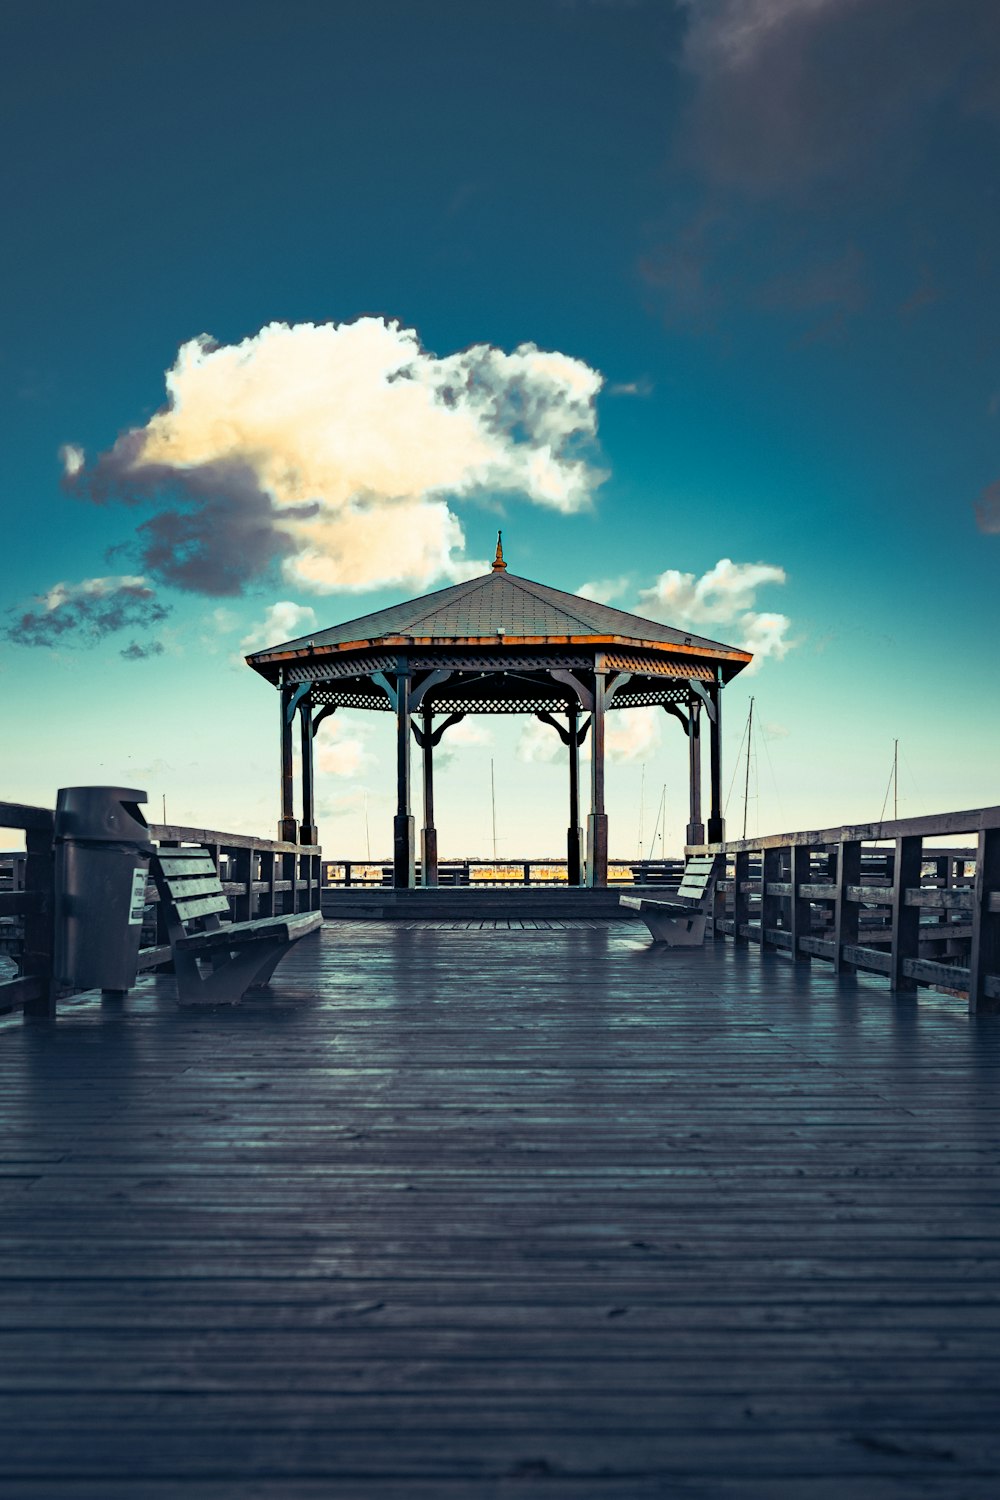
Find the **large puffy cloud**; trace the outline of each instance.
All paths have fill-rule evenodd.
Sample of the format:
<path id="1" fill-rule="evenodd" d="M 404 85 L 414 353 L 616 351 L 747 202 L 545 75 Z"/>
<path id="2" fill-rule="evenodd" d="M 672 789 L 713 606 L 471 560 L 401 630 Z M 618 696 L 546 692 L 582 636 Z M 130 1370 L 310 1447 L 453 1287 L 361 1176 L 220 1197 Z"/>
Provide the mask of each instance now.
<path id="1" fill-rule="evenodd" d="M 365 589 L 392 583 L 426 585 L 437 579 L 460 579 L 486 566 L 464 558 L 464 534 L 451 503 L 466 497 L 513 491 L 542 506 L 566 513 L 585 507 L 602 476 L 590 463 L 587 450 L 596 433 L 595 399 L 603 378 L 582 361 L 525 343 L 510 353 L 481 344 L 440 359 L 422 348 L 415 331 L 376 317 L 345 324 L 271 324 L 240 344 L 219 346 L 206 336 L 185 343 L 166 379 L 168 402 L 144 427 L 127 432 L 90 467 L 73 444 L 62 449 L 66 483 L 96 500 L 166 501 L 139 530 L 146 568 L 180 588 L 230 595 L 280 561 L 287 580 L 310 590 Z"/>
<path id="2" fill-rule="evenodd" d="M 14 643 L 31 647 L 63 645 L 92 644 L 122 630 L 148 627 L 163 621 L 169 613 L 169 608 L 161 603 L 145 576 L 118 575 L 85 579 L 77 583 L 58 582 L 36 600 L 35 607 L 12 615 L 4 633 Z M 129 660 L 160 653 L 156 645 L 141 646 L 134 642 L 122 654 Z"/>
<path id="3" fill-rule="evenodd" d="M 708 627 L 722 627 L 723 633 L 734 636 L 733 642 L 754 653 L 754 662 L 749 670 L 757 670 L 763 658 L 782 658 L 794 644 L 789 640 L 790 620 L 784 614 L 757 611 L 755 607 L 758 591 L 767 586 L 784 584 L 787 575 L 781 567 L 766 563 L 738 563 L 723 557 L 701 577 L 669 568 L 660 574 L 652 586 L 640 593 L 640 609 L 671 624 L 689 627 L 699 632 Z"/>

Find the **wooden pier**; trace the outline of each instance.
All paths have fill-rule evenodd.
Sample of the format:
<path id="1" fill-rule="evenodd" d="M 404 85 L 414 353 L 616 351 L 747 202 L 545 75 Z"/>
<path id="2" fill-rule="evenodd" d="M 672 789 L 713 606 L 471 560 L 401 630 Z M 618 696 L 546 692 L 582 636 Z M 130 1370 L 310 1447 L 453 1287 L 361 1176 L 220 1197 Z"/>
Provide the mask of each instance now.
<path id="1" fill-rule="evenodd" d="M 347 907 L 287 956 L 270 991 L 232 1007 L 179 1010 L 156 904 L 148 906 L 143 979 L 125 1000 L 57 993 L 53 976 L 52 813 L 0 803 L 0 816 L 26 833 L 27 856 L 11 861 L 0 916 L 16 927 L 21 976 L 0 986 L 0 1284 L 0 1498 L 10 1500 L 618 1500 L 993 1500 L 1000 1489 L 997 1334 L 1000 1329 L 1000 1020 L 999 809 L 728 844 L 711 940 L 701 950 L 652 947 L 642 925 L 602 913 L 609 891 L 387 891 L 401 905 L 378 921 L 351 921 Z M 320 849 L 184 827 L 152 827 L 155 842 L 208 846 L 236 918 L 315 910 L 320 900 Z M 589 899 L 586 918 L 531 902 Z"/>
<path id="2" fill-rule="evenodd" d="M 1000 1483 L 996 1385 L 1000 1315 L 1000 1026 L 942 995 L 892 996 L 883 978 L 850 975 L 718 941 L 698 951 L 652 949 L 640 927 L 606 923 L 518 928 L 331 922 L 286 959 L 270 996 L 199 1014 L 177 1010 L 169 975 L 152 975 L 120 1006 L 82 996 L 61 1006 L 57 1022 L 9 1020 L 1 1030 L 0 1491 L 5 1500 L 328 1500 L 664 1500 L 993 1499 Z"/>

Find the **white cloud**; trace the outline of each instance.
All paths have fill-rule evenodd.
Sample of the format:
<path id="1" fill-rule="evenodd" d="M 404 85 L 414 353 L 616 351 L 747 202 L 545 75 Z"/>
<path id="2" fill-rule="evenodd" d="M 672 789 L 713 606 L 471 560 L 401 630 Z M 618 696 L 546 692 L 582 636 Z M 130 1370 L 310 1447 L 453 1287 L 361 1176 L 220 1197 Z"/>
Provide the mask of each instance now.
<path id="1" fill-rule="evenodd" d="M 701 577 L 671 569 L 660 574 L 651 588 L 641 592 L 640 599 L 645 608 L 653 607 L 666 612 L 663 617 L 671 622 L 694 626 L 717 623 L 729 623 L 754 605 L 757 590 L 768 583 L 783 584 L 787 578 L 782 567 L 761 563 L 735 563 L 723 557 Z"/>
<path id="2" fill-rule="evenodd" d="M 777 613 L 758 613 L 748 612 L 741 617 L 739 624 L 742 635 L 741 646 L 754 653 L 754 660 L 746 670 L 752 673 L 758 670 L 763 660 L 770 657 L 780 659 L 785 656 L 794 643 L 787 638 L 791 623 L 787 616 Z"/>
<path id="3" fill-rule="evenodd" d="M 611 383 L 607 389 L 607 394 L 614 397 L 623 396 L 640 397 L 644 398 L 650 396 L 653 390 L 653 385 L 649 378 L 643 377 L 636 380 Z"/>
<path id="4" fill-rule="evenodd" d="M 312 606 L 302 606 L 290 601 L 278 601 L 269 606 L 263 619 L 240 641 L 240 651 L 244 656 L 305 635 L 317 625 L 317 618 Z M 215 610 L 214 616 L 228 616 L 230 612 Z M 220 629 L 230 628 L 226 623 L 216 620 Z"/>
<path id="5" fill-rule="evenodd" d="M 660 742 L 660 733 L 663 711 L 659 707 L 643 706 L 612 711 L 606 718 L 605 739 L 605 754 L 608 761 L 618 763 L 633 762 L 653 753 Z M 560 761 L 568 755 L 568 750 L 554 728 L 536 719 L 530 719 L 522 728 L 516 751 L 518 759 L 528 764 Z M 591 737 L 588 733 L 581 748 L 581 760 L 589 761 L 591 753 Z"/>
<path id="6" fill-rule="evenodd" d="M 472 718 L 468 717 L 449 728 L 444 737 L 450 745 L 465 747 L 486 747 L 493 743 L 492 731 Z"/>
<path id="7" fill-rule="evenodd" d="M 240 618 L 236 612 L 224 606 L 219 606 L 212 611 L 208 622 L 210 629 L 215 633 L 228 633 L 236 629 L 240 623 Z"/>
<path id="8" fill-rule="evenodd" d="M 69 443 L 61 446 L 58 451 L 60 460 L 65 475 L 70 478 L 74 477 L 83 469 L 86 460 L 83 448 L 75 444 Z"/>
<path id="9" fill-rule="evenodd" d="M 788 637 L 792 622 L 784 614 L 758 611 L 754 608 L 758 591 L 766 586 L 784 584 L 787 576 L 783 567 L 765 563 L 737 563 L 724 557 L 700 577 L 673 569 L 664 570 L 650 588 L 640 592 L 640 610 L 670 624 L 687 627 L 699 632 L 705 627 L 720 626 L 729 643 L 754 652 L 754 662 L 745 670 L 756 672 L 765 658 L 781 659 L 794 644 Z"/>
<path id="10" fill-rule="evenodd" d="M 557 760 L 566 751 L 555 728 L 533 717 L 523 723 L 515 752 L 518 759 L 526 764 L 547 763 Z"/>
<path id="11" fill-rule="evenodd" d="M 576 591 L 578 595 L 584 598 L 603 603 L 609 603 L 613 600 L 619 598 L 628 590 L 630 582 L 628 576 L 623 575 L 618 577 L 588 581 L 581 585 Z"/>
<path id="12" fill-rule="evenodd" d="M 657 706 L 642 706 L 617 710 L 608 714 L 606 721 L 605 751 L 610 762 L 631 762 L 640 761 L 654 752 L 660 743 L 660 732 L 664 716 L 663 709 Z"/>
<path id="13" fill-rule="evenodd" d="M 585 508 L 601 478 L 580 449 L 597 435 L 595 402 L 603 377 L 581 360 L 525 342 L 510 353 L 483 343 L 440 359 L 422 348 L 415 330 L 371 316 L 348 324 L 271 324 L 239 344 L 218 346 L 206 335 L 185 343 L 166 377 L 168 404 L 142 428 L 125 434 L 88 471 L 71 473 L 95 499 L 156 497 L 167 487 L 179 492 L 187 509 L 158 512 L 144 526 L 146 564 L 179 586 L 211 593 L 235 593 L 249 577 L 263 575 L 279 556 L 287 579 L 314 592 L 463 579 L 488 566 L 464 557 L 465 536 L 452 504 L 462 498 L 508 491 L 565 514 Z"/>
<path id="14" fill-rule="evenodd" d="M 472 717 L 467 717 L 446 730 L 438 747 L 435 752 L 435 764 L 443 766 L 454 760 L 460 751 L 471 748 L 475 750 L 493 745 L 493 735 L 491 730 Z"/>
<path id="15" fill-rule="evenodd" d="M 342 710 L 322 722 L 317 735 L 316 750 L 316 767 L 320 774 L 341 777 L 354 777 L 374 760 L 365 743 L 368 727 L 363 721 L 345 717 Z"/>
<path id="16" fill-rule="evenodd" d="M 362 785 L 354 784 L 336 792 L 326 793 L 319 789 L 316 801 L 317 818 L 324 820 L 352 815 L 367 811 L 376 816 L 378 810 L 382 810 L 382 799 L 371 797 Z"/>

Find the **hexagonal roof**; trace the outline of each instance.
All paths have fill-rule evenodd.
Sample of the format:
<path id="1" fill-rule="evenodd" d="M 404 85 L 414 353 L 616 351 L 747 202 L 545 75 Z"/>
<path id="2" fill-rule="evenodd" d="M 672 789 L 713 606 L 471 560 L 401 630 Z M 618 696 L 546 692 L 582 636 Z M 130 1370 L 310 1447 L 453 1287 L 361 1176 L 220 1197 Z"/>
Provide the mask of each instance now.
<path id="1" fill-rule="evenodd" d="M 501 560 L 489 573 L 248 655 L 247 663 L 273 680 L 276 667 L 291 656 L 321 656 L 365 648 L 477 646 L 502 642 L 505 647 L 575 644 L 671 647 L 671 651 L 713 658 L 725 665 L 727 678 L 737 673 L 753 658 L 749 652 L 508 573 Z"/>

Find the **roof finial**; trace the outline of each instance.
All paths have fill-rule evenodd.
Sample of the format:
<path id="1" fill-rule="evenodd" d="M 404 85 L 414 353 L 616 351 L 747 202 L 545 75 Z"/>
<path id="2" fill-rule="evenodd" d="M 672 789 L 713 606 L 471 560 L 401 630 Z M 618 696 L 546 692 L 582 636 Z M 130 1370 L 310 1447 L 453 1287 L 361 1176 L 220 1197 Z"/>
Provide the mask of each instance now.
<path id="1" fill-rule="evenodd" d="M 506 570 L 507 566 L 503 556 L 502 543 L 502 532 L 498 530 L 497 539 L 497 545 L 495 559 L 492 565 L 493 571 L 502 571 Z"/>

